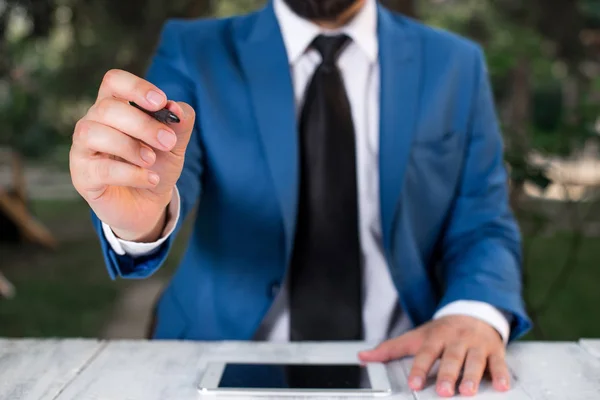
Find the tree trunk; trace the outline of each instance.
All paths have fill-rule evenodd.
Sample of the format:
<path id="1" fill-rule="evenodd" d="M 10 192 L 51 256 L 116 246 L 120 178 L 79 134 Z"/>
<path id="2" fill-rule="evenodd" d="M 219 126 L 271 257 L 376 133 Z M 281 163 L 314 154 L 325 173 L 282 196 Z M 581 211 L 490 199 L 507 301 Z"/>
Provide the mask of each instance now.
<path id="1" fill-rule="evenodd" d="M 525 159 L 525 165 L 530 149 L 529 124 L 531 105 L 531 67 L 530 62 L 527 58 L 523 56 L 518 61 L 512 72 L 511 94 L 507 100 L 508 107 L 507 114 L 507 125 L 509 134 L 508 143 L 514 153 Z M 522 180 L 512 182 L 510 201 L 514 210 L 521 210 L 525 182 Z"/>
<path id="2" fill-rule="evenodd" d="M 147 40 L 140 40 L 137 46 L 137 57 L 122 68 L 141 77 L 144 75 L 148 66 L 148 63 L 156 49 L 159 34 L 164 26 L 166 20 L 172 18 L 191 19 L 209 15 L 212 13 L 215 2 L 210 0 L 187 0 L 182 4 L 180 12 L 173 12 L 167 4 L 156 8 L 154 13 L 143 21 L 144 25 L 140 29 L 139 37 Z"/>
<path id="3" fill-rule="evenodd" d="M 578 64 L 585 55 L 581 36 L 581 32 L 584 26 L 583 8 L 580 0 L 555 0 L 551 1 L 541 0 L 537 0 L 533 2 L 537 9 L 537 21 L 538 28 L 543 35 L 553 41 L 556 45 L 556 49 L 558 57 L 566 61 L 569 66 L 577 68 Z"/>
<path id="4" fill-rule="evenodd" d="M 417 17 L 416 0 L 381 0 L 381 3 L 388 8 L 392 10 L 403 14 L 410 17 L 415 18 Z"/>
<path id="5" fill-rule="evenodd" d="M 27 201 L 25 174 L 22 156 L 15 149 L 10 153 L 12 153 L 12 167 L 11 165 L 13 176 L 13 189 L 16 196 L 25 204 Z"/>

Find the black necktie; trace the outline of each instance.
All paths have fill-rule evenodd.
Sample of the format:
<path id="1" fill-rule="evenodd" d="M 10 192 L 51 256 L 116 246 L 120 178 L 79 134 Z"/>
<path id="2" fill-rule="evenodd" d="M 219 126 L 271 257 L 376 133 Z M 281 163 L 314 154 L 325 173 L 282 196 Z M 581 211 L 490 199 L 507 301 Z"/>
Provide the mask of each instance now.
<path id="1" fill-rule="evenodd" d="M 336 64 L 337 58 L 350 39 L 345 36 L 318 36 L 311 46 L 321 54 L 323 61 L 318 67 L 307 90 L 300 120 L 300 156 L 301 164 L 299 202 L 296 233 L 289 278 L 290 326 L 290 340 L 297 341 L 361 340 L 363 335 L 360 255 L 354 130 L 349 102 L 339 69 Z"/>

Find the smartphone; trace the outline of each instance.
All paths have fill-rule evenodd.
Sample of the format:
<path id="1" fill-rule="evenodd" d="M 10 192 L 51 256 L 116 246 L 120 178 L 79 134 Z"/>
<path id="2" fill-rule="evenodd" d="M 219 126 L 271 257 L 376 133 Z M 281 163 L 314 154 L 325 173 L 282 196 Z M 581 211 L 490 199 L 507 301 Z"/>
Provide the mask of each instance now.
<path id="1" fill-rule="evenodd" d="M 294 364 L 210 362 L 207 367 L 201 379 L 198 389 L 202 394 L 215 394 L 241 396 L 301 396 L 305 395 L 316 396 L 386 396 L 392 393 L 388 375 L 385 366 L 379 363 L 373 363 L 364 365 L 354 364 Z"/>

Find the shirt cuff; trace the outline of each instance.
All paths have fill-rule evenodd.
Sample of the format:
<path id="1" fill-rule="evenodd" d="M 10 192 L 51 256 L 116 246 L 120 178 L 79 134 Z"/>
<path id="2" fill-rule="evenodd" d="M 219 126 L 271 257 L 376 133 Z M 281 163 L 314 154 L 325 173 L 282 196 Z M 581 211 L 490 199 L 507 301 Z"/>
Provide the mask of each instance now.
<path id="1" fill-rule="evenodd" d="M 439 318 L 451 315 L 464 315 L 473 317 L 481 320 L 487 323 L 497 330 L 503 340 L 505 345 L 507 344 L 510 336 L 510 315 L 501 311 L 495 307 L 487 303 L 478 301 L 466 300 L 461 300 L 450 303 L 436 312 L 433 319 L 439 319 Z"/>
<path id="2" fill-rule="evenodd" d="M 180 196 L 177 187 L 175 187 L 172 198 L 167 210 L 167 222 L 160 239 L 154 242 L 148 243 L 133 242 L 124 240 L 117 237 L 109 226 L 103 222 L 102 227 L 104 235 L 112 249 L 119 255 L 128 255 L 134 257 L 146 256 L 151 254 L 155 251 L 159 249 L 162 244 L 170 237 L 178 223 L 180 216 Z"/>

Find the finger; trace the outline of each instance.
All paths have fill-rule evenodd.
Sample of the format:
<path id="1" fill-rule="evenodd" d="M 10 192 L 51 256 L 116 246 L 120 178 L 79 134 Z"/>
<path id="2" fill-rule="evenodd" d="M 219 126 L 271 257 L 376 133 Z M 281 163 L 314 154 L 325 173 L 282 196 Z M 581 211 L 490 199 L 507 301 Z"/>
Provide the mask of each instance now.
<path id="1" fill-rule="evenodd" d="M 422 340 L 420 331 L 411 331 L 399 337 L 382 343 L 374 349 L 366 351 L 363 351 L 358 354 L 359 358 L 362 362 L 386 362 L 405 357 L 410 355 L 414 355 L 421 344 Z"/>
<path id="2" fill-rule="evenodd" d="M 195 111 L 190 105 L 180 102 L 169 101 L 167 108 L 180 118 L 180 123 L 171 125 L 170 126 L 177 136 L 177 142 L 171 152 L 179 156 L 183 156 L 191 138 L 196 118 Z"/>
<path id="3" fill-rule="evenodd" d="M 418 351 L 409 375 L 409 386 L 414 390 L 421 390 L 423 387 L 430 370 L 437 359 L 438 359 L 442 352 L 444 343 L 441 341 L 429 341 L 428 343 L 424 344 L 422 348 Z"/>
<path id="4" fill-rule="evenodd" d="M 85 118 L 111 127 L 143 142 L 154 148 L 165 151 L 171 151 L 175 146 L 177 142 L 177 136 L 172 128 L 159 122 L 150 116 L 125 102 L 112 98 L 106 98 L 94 105 Z"/>
<path id="5" fill-rule="evenodd" d="M 115 97 L 123 100 L 132 101 L 144 108 L 151 111 L 157 111 L 165 107 L 167 101 L 167 97 L 164 92 L 154 85 L 143 79 L 126 71 L 114 69 L 106 73 L 99 89 L 97 101 L 98 102 L 106 98 L 111 98 Z"/>
<path id="6" fill-rule="evenodd" d="M 492 380 L 494 388 L 499 391 L 506 391 L 510 389 L 510 376 L 508 368 L 505 359 L 504 354 L 494 354 L 489 356 L 488 361 L 488 366 Z"/>
<path id="7" fill-rule="evenodd" d="M 133 164 L 146 168 L 152 166 L 156 159 L 156 155 L 152 149 L 139 141 L 111 127 L 89 120 L 83 120 L 78 123 L 73 136 L 73 145 L 75 149 L 87 153 L 102 153 L 119 157 Z"/>
<path id="8" fill-rule="evenodd" d="M 459 389 L 461 394 L 467 396 L 472 396 L 477 393 L 481 380 L 485 371 L 486 363 L 486 357 L 484 351 L 478 348 L 472 348 L 468 350 L 465 362 L 463 376 Z"/>
<path id="9" fill-rule="evenodd" d="M 467 345 L 463 342 L 457 342 L 446 347 L 443 353 L 438 373 L 437 384 L 437 391 L 439 395 L 445 397 L 454 395 L 457 380 L 464 364 L 467 351 Z"/>
<path id="10" fill-rule="evenodd" d="M 108 186 L 118 186 L 145 189 L 150 189 L 155 187 L 160 180 L 159 175 L 152 171 L 120 161 L 108 158 L 102 158 L 92 160 L 87 162 L 87 170 L 84 177 L 86 183 L 82 185 L 86 191 L 96 193 L 99 197 Z"/>

